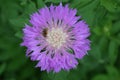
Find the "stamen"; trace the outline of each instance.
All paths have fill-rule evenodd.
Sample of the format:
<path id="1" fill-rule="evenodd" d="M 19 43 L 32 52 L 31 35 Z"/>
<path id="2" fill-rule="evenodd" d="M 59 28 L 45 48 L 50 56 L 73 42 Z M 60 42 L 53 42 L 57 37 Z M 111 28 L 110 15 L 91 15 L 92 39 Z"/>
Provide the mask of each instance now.
<path id="1" fill-rule="evenodd" d="M 62 28 L 53 28 L 50 30 L 48 30 L 47 38 L 46 41 L 52 46 L 58 49 L 65 43 L 66 43 L 66 40 L 68 36 L 66 32 L 64 32 Z"/>

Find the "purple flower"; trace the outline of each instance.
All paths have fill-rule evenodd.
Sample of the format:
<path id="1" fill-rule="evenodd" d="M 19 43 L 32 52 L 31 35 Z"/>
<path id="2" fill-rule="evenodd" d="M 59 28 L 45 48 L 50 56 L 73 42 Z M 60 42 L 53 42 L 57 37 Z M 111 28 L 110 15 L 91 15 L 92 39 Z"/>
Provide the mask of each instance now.
<path id="1" fill-rule="evenodd" d="M 75 9 L 71 9 L 67 6 L 69 5 L 62 6 L 62 4 L 58 5 L 60 6 L 55 6 L 51 5 L 49 8 L 47 7 L 41 9 L 37 12 L 31 15 L 30 22 L 32 25 L 33 26 L 25 25 L 25 27 L 23 30 L 24 34 L 22 46 L 26 46 L 27 48 L 26 55 L 31 58 L 30 59 L 34 61 L 38 61 L 38 64 L 35 66 L 41 68 L 41 70 L 46 70 L 47 72 L 51 71 L 58 72 L 62 69 L 65 70 L 69 70 L 76 67 L 78 63 L 77 59 L 81 59 L 86 55 L 88 50 L 90 50 L 90 42 L 87 38 L 90 34 L 88 25 L 84 22 L 86 21 L 80 20 L 80 16 L 76 16 L 77 10 Z"/>

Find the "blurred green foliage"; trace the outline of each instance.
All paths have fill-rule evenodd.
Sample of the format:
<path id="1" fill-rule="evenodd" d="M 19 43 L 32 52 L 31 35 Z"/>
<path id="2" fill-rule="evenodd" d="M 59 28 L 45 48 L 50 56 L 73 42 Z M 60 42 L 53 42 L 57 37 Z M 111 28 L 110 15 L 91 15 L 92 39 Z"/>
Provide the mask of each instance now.
<path id="1" fill-rule="evenodd" d="M 120 28 L 120 0 L 0 0 L 0 80 L 120 80 Z M 71 8 L 76 8 L 78 11 L 77 15 L 82 16 L 82 20 L 83 19 L 89 24 L 91 32 L 90 41 L 91 39 L 91 50 L 89 51 L 87 56 L 86 56 L 81 60 L 79 60 L 79 64 L 76 69 L 70 70 L 69 72 L 65 71 L 62 71 L 58 73 L 54 73 L 52 72 L 48 73 L 44 71 L 41 72 L 40 69 L 34 67 L 36 64 L 36 62 L 33 62 L 26 58 L 25 53 L 26 48 L 19 46 L 22 41 L 21 36 L 22 38 L 22 28 L 24 27 L 25 23 L 28 23 L 29 17 L 29 16 L 40 8 L 41 8 L 47 5 L 48 7 L 51 3 L 57 5 L 62 1 L 64 5 L 68 3 Z"/>

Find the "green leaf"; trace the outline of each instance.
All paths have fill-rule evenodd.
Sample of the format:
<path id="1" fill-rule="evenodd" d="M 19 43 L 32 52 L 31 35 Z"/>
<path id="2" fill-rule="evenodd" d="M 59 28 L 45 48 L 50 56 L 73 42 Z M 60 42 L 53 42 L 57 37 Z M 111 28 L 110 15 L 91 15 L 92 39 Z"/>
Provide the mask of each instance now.
<path id="1" fill-rule="evenodd" d="M 86 72 L 86 68 L 85 68 L 81 65 L 79 66 L 78 64 L 77 68 L 73 69 L 70 70 L 66 80 L 83 80 L 81 79 L 85 76 Z"/>
<path id="2" fill-rule="evenodd" d="M 2 17 L 6 17 L 4 18 L 9 19 L 14 18 L 18 16 L 18 12 L 21 8 L 17 3 L 16 5 L 16 1 L 11 0 L 11 1 L 6 0 L 8 1 L 3 1 L 2 5 L 3 5 L 1 8 L 1 13 Z"/>
<path id="3" fill-rule="evenodd" d="M 7 69 L 7 71 L 15 71 L 19 69 L 24 65 L 25 65 L 26 61 L 26 59 L 24 55 L 19 54 L 16 56 L 11 60 L 9 62 L 7 66 L 8 66 Z M 17 53 L 16 52 L 16 54 L 17 54 Z"/>
<path id="4" fill-rule="evenodd" d="M 49 78 L 49 73 L 46 72 L 46 71 L 42 71 L 44 72 L 40 72 L 42 73 L 41 76 L 41 80 L 54 80 Z"/>
<path id="5" fill-rule="evenodd" d="M 2 42 L 7 44 L 5 47 L 5 48 L 3 47 L 3 50 L 1 51 L 1 54 L 0 54 L 0 61 L 5 61 L 8 60 L 14 57 L 17 55 L 17 53 L 21 50 L 19 48 L 17 48 L 18 46 L 15 46 L 15 44 L 13 44 L 13 42 L 12 43 L 9 41 L 9 39 L 7 40 L 8 42 L 6 42 L 6 40 L 3 42 Z M 17 50 L 15 51 L 15 49 Z M 8 44 L 8 43 L 10 43 Z M 7 46 L 8 45 L 8 46 Z M 18 52 L 17 52 L 18 51 Z"/>
<path id="6" fill-rule="evenodd" d="M 17 37 L 21 39 L 23 36 L 22 31 L 18 31 L 15 35 Z"/>
<path id="7" fill-rule="evenodd" d="M 102 6 L 104 6 L 107 10 L 111 12 L 115 12 L 116 11 L 117 3 L 116 4 L 115 0 L 100 0 Z"/>
<path id="8" fill-rule="evenodd" d="M 21 5 L 26 5 L 27 4 L 27 0 L 21 0 L 21 4 L 20 2 Z"/>
<path id="9" fill-rule="evenodd" d="M 82 6 L 78 7 L 78 15 L 82 16 L 83 19 L 91 26 L 93 26 L 94 20 L 96 14 L 95 9 L 96 9 L 99 2 L 98 0 L 92 1 L 94 0 L 90 1 L 81 7 Z"/>
<path id="10" fill-rule="evenodd" d="M 104 23 L 104 28 L 103 26 L 104 34 L 109 37 L 110 37 L 111 33 L 110 32 L 111 26 L 112 28 L 112 22 L 109 18 L 109 20 L 105 20 Z"/>
<path id="11" fill-rule="evenodd" d="M 12 53 L 8 54 L 10 52 L 6 51 L 2 51 L 5 53 L 3 54 L 4 53 L 0 54 L 0 61 L 4 61 L 9 59 L 15 56 L 17 54 Z"/>
<path id="12" fill-rule="evenodd" d="M 37 0 L 37 4 L 38 8 L 41 8 L 45 6 L 45 2 L 44 4 L 43 0 Z"/>
<path id="13" fill-rule="evenodd" d="M 81 7 L 85 7 L 86 6 L 92 2 L 92 0 L 71 0 L 71 2 L 70 6 L 74 8 L 80 9 Z"/>
<path id="14" fill-rule="evenodd" d="M 104 57 L 108 56 L 108 54 L 104 54 L 108 51 L 105 49 L 109 49 L 108 48 L 109 41 L 107 37 L 104 36 L 100 38 L 102 39 L 99 40 L 99 42 L 98 46 L 101 52 L 101 55 Z"/>
<path id="15" fill-rule="evenodd" d="M 45 0 L 45 2 L 50 2 L 57 3 L 64 2 L 68 2 L 68 0 Z"/>
<path id="16" fill-rule="evenodd" d="M 120 79 L 118 70 L 113 66 L 107 66 L 106 68 L 108 73 L 109 79 L 110 80 L 119 80 Z"/>
<path id="17" fill-rule="evenodd" d="M 102 57 L 101 51 L 99 47 L 100 46 L 94 45 L 92 45 L 92 49 L 90 50 L 88 55 L 90 55 L 96 60 L 94 61 L 98 61 L 102 59 L 101 55 Z M 90 61 L 90 60 L 89 59 L 89 61 Z"/>
<path id="18" fill-rule="evenodd" d="M 63 80 L 63 79 L 67 80 L 67 75 L 68 77 L 69 72 L 65 71 L 60 71 L 59 73 L 55 74 L 54 80 Z M 62 77 L 61 78 L 61 76 L 62 76 Z"/>
<path id="19" fill-rule="evenodd" d="M 20 18 L 21 17 L 14 19 L 10 19 L 10 24 L 11 22 L 12 27 L 15 31 L 19 31 L 23 28 L 26 23 L 28 23 L 28 19 L 22 17 Z"/>
<path id="20" fill-rule="evenodd" d="M 112 32 L 113 34 L 118 33 L 120 32 L 120 21 L 118 21 L 114 23 L 112 27 L 113 27 L 112 30 Z"/>
<path id="21" fill-rule="evenodd" d="M 23 14 L 27 15 L 28 16 L 36 11 L 37 11 L 37 10 L 36 6 L 34 2 L 30 1 L 30 3 L 26 5 L 25 4 L 25 9 Z"/>
<path id="22" fill-rule="evenodd" d="M 21 71 L 19 76 L 21 77 L 21 80 L 28 80 L 26 79 L 32 76 L 34 76 L 35 72 L 35 67 L 34 69 L 33 65 L 28 65 L 30 64 L 26 65 L 29 67 L 24 67 L 22 70 L 24 71 Z"/>
<path id="23" fill-rule="evenodd" d="M 1 74 L 5 71 L 6 65 L 6 63 L 2 63 L 4 64 L 0 64 L 0 75 L 3 75 Z"/>
<path id="24" fill-rule="evenodd" d="M 110 64 L 114 64 L 117 58 L 118 54 L 118 44 L 115 42 L 111 40 L 110 44 L 109 45 L 109 56 L 108 56 Z"/>
<path id="25" fill-rule="evenodd" d="M 52 80 L 63 80 L 63 79 L 67 80 L 67 77 L 69 73 L 70 72 L 64 71 L 63 70 L 58 73 L 52 73 L 52 72 L 48 74 L 48 77 Z M 62 76 L 62 77 L 61 78 L 61 76 Z"/>
<path id="26" fill-rule="evenodd" d="M 108 76 L 101 74 L 100 75 L 96 75 L 95 78 L 94 76 L 92 80 L 109 80 Z"/>
<path id="27" fill-rule="evenodd" d="M 93 28 L 93 32 L 97 35 L 102 35 L 103 32 L 102 31 L 101 27 L 100 27 L 97 26 Z"/>
<path id="28" fill-rule="evenodd" d="M 51 79 L 49 78 L 49 74 L 45 71 L 41 73 L 41 78 L 39 79 L 44 80 L 53 80 L 53 78 Z"/>

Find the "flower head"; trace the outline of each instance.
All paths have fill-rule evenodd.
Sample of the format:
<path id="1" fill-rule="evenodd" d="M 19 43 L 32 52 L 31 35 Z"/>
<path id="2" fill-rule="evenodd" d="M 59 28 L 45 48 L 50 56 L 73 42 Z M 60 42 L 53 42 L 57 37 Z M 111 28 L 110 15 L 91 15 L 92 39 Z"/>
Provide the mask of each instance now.
<path id="1" fill-rule="evenodd" d="M 81 21 L 79 15 L 77 18 L 76 13 L 76 9 L 71 9 L 67 6 L 69 5 L 62 6 L 62 4 L 58 5 L 60 6 L 55 6 L 51 5 L 50 7 L 46 7 L 41 9 L 37 12 L 31 15 L 30 24 L 31 22 L 32 26 L 26 25 L 25 24 L 25 28 L 23 30 L 24 34 L 22 46 L 26 46 L 27 48 L 26 54 L 34 61 L 38 61 L 38 64 L 35 66 L 41 68 L 41 70 L 44 70 L 58 72 L 62 69 L 67 70 L 69 70 L 76 67 L 77 63 L 78 65 L 77 59 L 81 59 L 86 55 L 88 50 L 90 50 L 90 41 L 86 38 L 90 35 L 88 26 L 85 22 L 85 21 L 82 20 Z"/>

